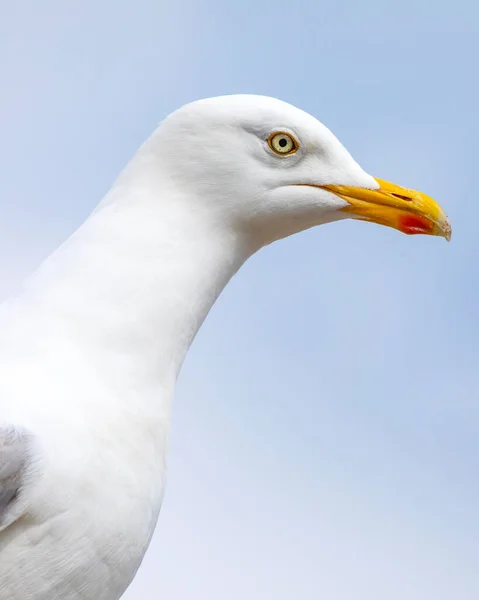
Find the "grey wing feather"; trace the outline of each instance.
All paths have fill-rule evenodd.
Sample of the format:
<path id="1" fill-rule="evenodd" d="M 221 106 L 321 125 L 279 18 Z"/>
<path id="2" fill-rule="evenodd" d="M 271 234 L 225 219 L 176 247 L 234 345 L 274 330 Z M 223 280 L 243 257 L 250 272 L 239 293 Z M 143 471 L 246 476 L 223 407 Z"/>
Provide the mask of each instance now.
<path id="1" fill-rule="evenodd" d="M 12 426 L 0 426 L 0 531 L 19 516 L 15 507 L 22 491 L 30 479 L 32 463 L 32 436 L 28 433 Z"/>

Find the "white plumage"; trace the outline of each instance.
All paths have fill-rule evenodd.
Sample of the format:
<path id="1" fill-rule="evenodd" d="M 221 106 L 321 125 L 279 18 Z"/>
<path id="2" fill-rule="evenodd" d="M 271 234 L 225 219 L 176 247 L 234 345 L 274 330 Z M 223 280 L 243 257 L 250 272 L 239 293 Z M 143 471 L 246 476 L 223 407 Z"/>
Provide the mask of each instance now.
<path id="1" fill-rule="evenodd" d="M 264 245 L 306 228 L 351 216 L 390 225 L 404 231 L 450 235 L 449 223 L 440 208 L 426 196 L 377 181 L 360 168 L 332 133 L 311 116 L 278 100 L 252 96 L 232 96 L 201 101 L 187 106 L 169 116 L 135 156 L 92 215 L 27 281 L 20 295 L 3 304 L 0 315 L 0 591 L 1 600 L 118 600 L 133 578 L 151 539 L 162 501 L 171 404 L 176 377 L 193 338 L 219 293 L 246 259 Z"/>

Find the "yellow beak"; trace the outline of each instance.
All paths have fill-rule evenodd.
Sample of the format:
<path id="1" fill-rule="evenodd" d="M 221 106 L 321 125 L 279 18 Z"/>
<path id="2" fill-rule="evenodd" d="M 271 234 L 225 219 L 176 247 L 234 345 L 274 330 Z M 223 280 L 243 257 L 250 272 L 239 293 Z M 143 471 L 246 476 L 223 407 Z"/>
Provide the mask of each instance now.
<path id="1" fill-rule="evenodd" d="M 404 188 L 376 178 L 380 188 L 375 190 L 350 186 L 334 185 L 321 186 L 345 200 L 349 204 L 342 211 L 353 214 L 356 219 L 370 221 L 394 228 L 406 234 L 421 234 L 441 236 L 450 242 L 451 234 L 451 227 L 446 215 L 441 207 L 430 197 L 420 192 Z"/>

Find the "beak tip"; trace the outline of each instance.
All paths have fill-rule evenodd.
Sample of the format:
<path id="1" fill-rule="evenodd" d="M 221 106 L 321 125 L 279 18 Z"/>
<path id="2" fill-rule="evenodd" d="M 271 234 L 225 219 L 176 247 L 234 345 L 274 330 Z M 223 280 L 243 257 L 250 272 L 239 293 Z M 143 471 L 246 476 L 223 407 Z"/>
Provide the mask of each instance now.
<path id="1" fill-rule="evenodd" d="M 451 242 L 452 233 L 452 229 L 449 221 L 446 217 L 443 222 L 440 226 L 441 235 L 445 238 L 447 242 Z"/>

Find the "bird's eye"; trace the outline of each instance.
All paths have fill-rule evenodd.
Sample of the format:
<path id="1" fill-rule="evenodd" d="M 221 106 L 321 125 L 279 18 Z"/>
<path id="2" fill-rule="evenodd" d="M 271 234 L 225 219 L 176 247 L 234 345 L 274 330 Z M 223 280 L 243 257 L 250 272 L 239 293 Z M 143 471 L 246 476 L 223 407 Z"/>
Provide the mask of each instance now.
<path id="1" fill-rule="evenodd" d="M 270 135 L 268 139 L 268 144 L 271 149 L 277 154 L 282 155 L 288 155 L 292 154 L 297 151 L 298 145 L 295 139 L 289 134 L 282 132 L 277 132 Z"/>

